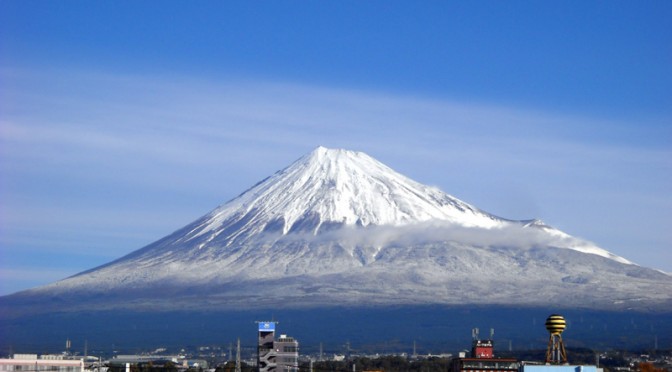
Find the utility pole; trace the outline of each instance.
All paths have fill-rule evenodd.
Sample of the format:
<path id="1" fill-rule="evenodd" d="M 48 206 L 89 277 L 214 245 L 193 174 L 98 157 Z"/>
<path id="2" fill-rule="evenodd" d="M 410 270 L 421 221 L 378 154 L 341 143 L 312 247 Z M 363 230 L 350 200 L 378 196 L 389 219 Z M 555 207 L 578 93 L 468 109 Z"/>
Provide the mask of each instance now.
<path id="1" fill-rule="evenodd" d="M 230 342 L 227 356 L 227 360 L 229 361 L 233 360 L 233 344 L 234 343 Z"/>

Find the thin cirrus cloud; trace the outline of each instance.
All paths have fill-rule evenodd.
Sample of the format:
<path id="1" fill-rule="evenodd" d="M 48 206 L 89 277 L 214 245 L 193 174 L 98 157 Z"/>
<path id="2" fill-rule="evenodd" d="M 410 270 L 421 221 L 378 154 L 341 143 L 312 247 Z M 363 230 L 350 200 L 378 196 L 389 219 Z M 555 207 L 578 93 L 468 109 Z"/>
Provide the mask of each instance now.
<path id="1" fill-rule="evenodd" d="M 146 159 L 169 164 L 221 164 L 228 160 L 239 161 L 241 153 L 248 151 L 260 155 L 276 154 L 280 147 L 289 157 L 289 149 L 325 145 L 382 150 L 396 146 L 456 155 L 467 154 L 472 158 L 486 157 L 493 153 L 517 155 L 529 149 L 571 146 L 576 139 L 571 137 L 578 128 L 606 124 L 580 118 L 480 104 L 303 86 L 293 84 L 248 82 L 244 81 L 217 83 L 175 78 L 159 81 L 155 78 L 122 78 L 84 74 L 69 78 L 79 83 L 48 89 L 36 97 L 9 96 L 9 117 L 14 110 L 19 118 L 3 118 L 3 136 L 6 144 L 42 146 L 74 150 L 57 153 L 59 157 L 78 157 L 80 153 L 95 153 L 94 159 L 112 155 L 121 159 Z M 588 133 L 589 140 L 599 144 L 600 136 Z M 88 94 L 99 89 L 106 94 Z M 543 157 L 544 152 L 538 151 L 532 154 Z"/>

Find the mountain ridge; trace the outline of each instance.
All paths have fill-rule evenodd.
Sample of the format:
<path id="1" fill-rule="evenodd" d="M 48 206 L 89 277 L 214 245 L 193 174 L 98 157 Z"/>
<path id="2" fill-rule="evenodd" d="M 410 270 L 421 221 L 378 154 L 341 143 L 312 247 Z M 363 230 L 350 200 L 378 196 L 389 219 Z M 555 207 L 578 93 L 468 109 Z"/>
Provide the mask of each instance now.
<path id="1" fill-rule="evenodd" d="M 562 303 L 569 306 L 616 308 L 659 308 L 672 304 L 672 276 L 636 265 L 589 242 L 575 238 L 538 220 L 509 220 L 492 215 L 430 186 L 425 186 L 398 173 L 363 152 L 318 148 L 192 223 L 153 243 L 112 262 L 52 284 L 18 293 L 15 299 L 45 296 L 64 299 L 63 308 L 73 308 L 72 298 L 94 296 L 97 302 L 86 305 L 93 308 L 179 306 L 288 306 L 307 307 L 332 303 L 357 305 L 432 304 L 515 304 L 532 305 Z M 201 298 L 202 305 L 193 305 L 194 298 Z"/>

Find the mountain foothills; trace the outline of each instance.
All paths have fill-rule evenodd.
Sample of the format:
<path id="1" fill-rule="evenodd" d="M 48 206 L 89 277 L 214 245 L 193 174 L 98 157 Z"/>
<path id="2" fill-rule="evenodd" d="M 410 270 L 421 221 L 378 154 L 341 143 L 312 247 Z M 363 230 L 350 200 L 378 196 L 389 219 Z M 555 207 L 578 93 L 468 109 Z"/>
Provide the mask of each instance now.
<path id="1" fill-rule="evenodd" d="M 330 307 L 440 305 L 558 306 L 589 309 L 654 311 L 672 308 L 672 276 L 631 262 L 583 240 L 571 236 L 537 220 L 516 221 L 497 217 L 436 189 L 411 180 L 361 152 L 320 147 L 192 223 L 143 248 L 110 263 L 45 286 L 5 296 L 0 302 L 4 314 L 15 314 L 80 311 L 131 310 L 147 311 L 269 308 L 302 309 Z"/>

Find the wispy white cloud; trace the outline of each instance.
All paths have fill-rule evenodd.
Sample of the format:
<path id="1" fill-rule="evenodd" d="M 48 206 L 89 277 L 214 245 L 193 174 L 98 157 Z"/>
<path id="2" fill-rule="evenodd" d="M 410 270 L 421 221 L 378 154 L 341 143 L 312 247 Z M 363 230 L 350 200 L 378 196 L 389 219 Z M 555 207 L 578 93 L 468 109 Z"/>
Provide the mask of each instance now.
<path id="1" fill-rule="evenodd" d="M 313 242 L 332 241 L 337 241 L 350 246 L 383 247 L 394 245 L 420 245 L 429 243 L 444 242 L 453 243 L 485 248 L 490 247 L 529 249 L 543 247 L 552 247 L 573 248 L 593 245 L 589 242 L 566 235 L 549 233 L 541 228 L 525 227 L 521 224 L 513 223 L 495 228 L 466 227 L 443 221 L 431 221 L 400 226 L 371 226 L 366 228 L 346 227 L 322 232 L 316 235 L 310 234 L 298 234 L 291 236 L 287 235 L 280 238 L 284 241 L 296 240 Z M 278 240 L 278 235 L 269 235 L 269 240 Z"/>

